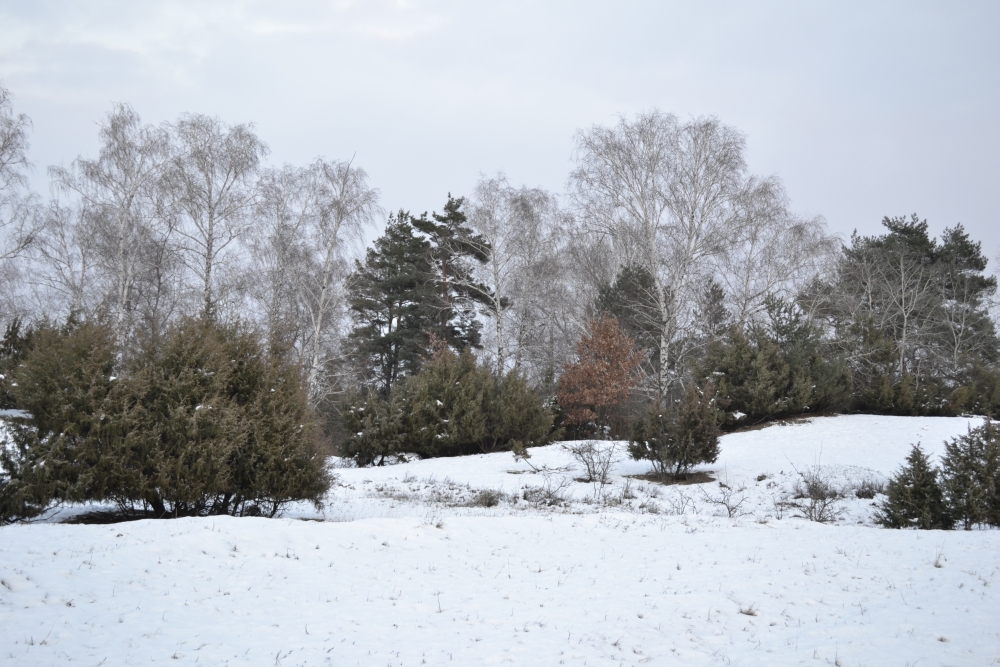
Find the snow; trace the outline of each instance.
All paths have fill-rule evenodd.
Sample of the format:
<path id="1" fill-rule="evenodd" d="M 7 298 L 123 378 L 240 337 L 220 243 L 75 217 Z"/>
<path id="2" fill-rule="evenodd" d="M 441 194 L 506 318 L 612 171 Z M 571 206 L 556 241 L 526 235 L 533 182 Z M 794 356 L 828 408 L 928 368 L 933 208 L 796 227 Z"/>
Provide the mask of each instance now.
<path id="1" fill-rule="evenodd" d="M 35 524 L 0 528 L 0 661 L 23 665 L 191 663 L 246 665 L 378 665 L 457 664 L 589 665 L 694 664 L 990 665 L 1000 661 L 997 582 L 1000 565 L 1000 531 L 892 531 L 871 527 L 871 500 L 844 499 L 838 520 L 824 525 L 797 517 L 787 506 L 799 471 L 816 471 L 845 487 L 860 477 L 889 476 L 902 462 L 912 442 L 921 441 L 929 453 L 940 454 L 945 439 L 964 432 L 973 419 L 843 416 L 726 435 L 718 463 L 701 468 L 720 481 L 668 487 L 630 476 L 647 472 L 647 464 L 622 460 L 606 486 L 571 481 L 582 472 L 560 445 L 533 450 L 530 462 L 515 462 L 510 453 L 420 461 L 380 468 L 338 468 L 339 482 L 323 511 L 295 506 L 281 520 L 224 517 L 95 525 Z M 718 501 L 728 490 L 746 500 L 733 518 Z M 545 504 L 533 490 L 547 486 L 566 501 Z M 485 490 L 494 490 L 501 501 L 490 508 L 476 502 Z"/>

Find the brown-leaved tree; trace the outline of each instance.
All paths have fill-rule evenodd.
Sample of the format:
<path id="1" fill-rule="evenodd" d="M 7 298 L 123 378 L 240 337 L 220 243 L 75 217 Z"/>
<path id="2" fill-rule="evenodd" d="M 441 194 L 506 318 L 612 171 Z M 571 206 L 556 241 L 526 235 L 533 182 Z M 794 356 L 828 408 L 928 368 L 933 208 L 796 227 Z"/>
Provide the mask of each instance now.
<path id="1" fill-rule="evenodd" d="M 565 412 L 567 426 L 575 427 L 582 433 L 594 433 L 614 437 L 625 432 L 628 408 L 632 394 L 640 379 L 639 371 L 643 353 L 636 348 L 635 340 L 621 329 L 617 319 L 608 317 L 591 321 L 587 332 L 577 345 L 577 360 L 566 365 L 559 381 L 558 402 Z"/>

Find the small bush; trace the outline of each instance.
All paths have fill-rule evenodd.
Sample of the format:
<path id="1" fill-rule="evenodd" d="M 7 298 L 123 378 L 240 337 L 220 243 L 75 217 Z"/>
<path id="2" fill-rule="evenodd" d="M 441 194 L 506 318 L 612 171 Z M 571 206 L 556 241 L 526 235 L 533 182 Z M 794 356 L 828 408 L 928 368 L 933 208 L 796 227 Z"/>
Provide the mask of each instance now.
<path id="1" fill-rule="evenodd" d="M 886 484 L 883 479 L 875 477 L 867 477 L 853 485 L 853 490 L 856 498 L 868 500 L 874 499 L 878 495 L 885 494 Z"/>
<path id="2" fill-rule="evenodd" d="M 585 468 L 586 476 L 582 481 L 604 485 L 608 483 L 608 476 L 612 467 L 619 461 L 618 448 L 615 442 L 602 442 L 590 440 L 579 443 L 569 444 L 562 446 Z"/>
<path id="3" fill-rule="evenodd" d="M 540 486 L 533 486 L 525 487 L 522 494 L 523 499 L 537 507 L 542 506 L 560 506 L 565 504 L 568 499 L 568 489 L 571 483 L 569 479 L 561 477 L 557 479 L 551 476 L 546 476 L 544 483 Z"/>
<path id="4" fill-rule="evenodd" d="M 713 496 L 709 494 L 703 489 L 701 489 L 704 501 L 710 504 L 722 507 L 726 512 L 726 516 L 731 519 L 742 517 L 748 513 L 742 508 L 749 498 L 745 495 L 745 487 L 734 489 L 727 484 L 720 482 L 720 496 Z M 683 514 L 683 506 L 677 514 Z"/>
<path id="5" fill-rule="evenodd" d="M 938 471 L 931 466 L 927 457 L 918 445 L 913 446 L 904 466 L 889 482 L 886 489 L 886 498 L 879 507 L 875 517 L 876 522 L 883 526 L 891 528 L 948 529 L 952 527 L 953 522 L 948 513 L 943 493 L 938 480 Z"/>
<path id="6" fill-rule="evenodd" d="M 843 495 L 822 471 L 817 467 L 802 473 L 794 488 L 794 500 L 788 504 L 799 511 L 801 517 L 816 522 L 827 523 L 836 519 L 841 515 L 842 511 L 839 505 Z"/>
<path id="7" fill-rule="evenodd" d="M 501 491 L 494 489 L 481 489 L 468 501 L 468 506 L 475 507 L 481 507 L 490 508 L 498 505 L 507 497 Z"/>
<path id="8" fill-rule="evenodd" d="M 646 418 L 636 423 L 629 445 L 629 452 L 635 460 L 651 460 L 656 474 L 663 476 L 683 477 L 695 465 L 715 462 L 719 454 L 719 429 L 720 411 L 716 408 L 714 384 L 707 382 L 701 388 L 693 385 L 687 391 L 683 400 L 666 410 L 656 406 L 648 412 Z"/>
<path id="9" fill-rule="evenodd" d="M 348 394 L 341 416 L 343 429 L 347 434 L 340 446 L 340 455 L 346 458 L 353 459 L 358 466 L 381 465 L 398 460 L 402 455 L 404 445 L 402 435 L 402 411 L 397 401 L 383 398 L 374 391 L 370 391 L 365 394 Z"/>
<path id="10" fill-rule="evenodd" d="M 11 441 L 6 447 L 0 447 L 0 466 L 5 471 L 0 482 L 0 518 L 5 522 L 36 517 L 57 502 L 93 500 L 101 496 L 101 473 L 88 453 L 106 430 L 106 409 L 112 402 L 115 353 L 109 329 L 94 323 L 71 322 L 61 328 L 41 326 L 31 335 L 35 344 L 10 369 L 10 405 L 29 414 L 31 419 L 5 424 Z"/>

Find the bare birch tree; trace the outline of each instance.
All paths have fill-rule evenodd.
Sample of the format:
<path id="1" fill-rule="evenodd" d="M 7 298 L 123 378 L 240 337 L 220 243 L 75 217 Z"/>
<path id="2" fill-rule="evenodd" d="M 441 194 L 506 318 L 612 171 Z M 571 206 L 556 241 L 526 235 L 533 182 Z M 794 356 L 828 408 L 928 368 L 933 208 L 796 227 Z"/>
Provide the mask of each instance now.
<path id="1" fill-rule="evenodd" d="M 534 284 L 534 264 L 540 260 L 549 241 L 545 225 L 555 203 L 552 195 L 538 189 L 514 188 L 501 172 L 493 177 L 480 176 L 470 203 L 469 224 L 491 249 L 487 260 L 476 268 L 476 276 L 489 290 L 487 297 L 492 329 L 487 335 L 490 357 L 496 373 L 502 375 L 512 368 L 517 368 L 521 360 L 520 351 L 526 333 L 524 320 L 531 307 L 530 301 L 539 298 L 541 285 Z"/>
<path id="2" fill-rule="evenodd" d="M 26 314 L 25 301 L 20 289 L 25 275 L 30 275 L 19 258 L 35 239 L 41 222 L 36 197 L 27 190 L 27 173 L 31 166 L 28 160 L 29 136 L 32 121 L 24 114 L 14 114 L 10 92 L 0 84 L 0 312 L 6 317 Z"/>
<path id="3" fill-rule="evenodd" d="M 170 216 L 164 205 L 162 185 L 169 152 L 169 138 L 164 130 L 142 124 L 139 115 L 128 105 L 118 103 L 100 126 L 101 149 L 96 159 L 77 158 L 70 169 L 55 167 L 49 169 L 56 187 L 78 198 L 81 222 L 85 225 L 100 277 L 104 280 L 106 300 L 111 313 L 116 340 L 121 347 L 130 331 L 135 304 L 135 290 L 142 271 L 141 263 L 150 241 L 170 235 Z"/>
<path id="4" fill-rule="evenodd" d="M 659 354 L 661 361 L 658 382 L 660 394 L 665 394 L 681 378 L 678 372 L 690 347 L 684 335 L 692 319 L 695 287 L 709 274 L 708 260 L 720 254 L 725 247 L 727 231 L 735 226 L 746 187 L 743 135 L 711 118 L 680 123 L 675 116 L 653 110 L 630 121 L 623 116 L 614 128 L 595 126 L 576 135 L 577 168 L 571 175 L 571 192 L 584 220 L 609 236 L 622 265 L 632 263 L 644 267 L 654 279 L 660 326 Z"/>
<path id="5" fill-rule="evenodd" d="M 563 365 L 573 357 L 576 342 L 586 329 L 588 308 L 608 266 L 606 247 L 594 247 L 599 238 L 574 231 L 554 195 L 542 189 L 512 186 L 502 172 L 491 177 L 481 176 L 469 203 L 469 221 L 475 232 L 489 244 L 491 251 L 486 261 L 476 269 L 476 277 L 489 291 L 488 313 L 490 321 L 484 336 L 484 355 L 498 375 L 511 371 L 523 373 L 535 385 L 554 392 L 552 381 Z"/>
<path id="6" fill-rule="evenodd" d="M 796 216 L 789 210 L 787 197 L 780 181 L 773 177 L 762 179 L 752 178 L 748 180 L 738 216 L 728 234 L 728 241 L 716 261 L 715 278 L 724 288 L 733 325 L 743 326 L 757 318 L 764 310 L 767 297 L 795 298 L 801 288 L 816 275 L 829 269 L 841 247 L 840 242 L 827 231 L 825 220 L 820 217 L 806 219 Z"/>
<path id="7" fill-rule="evenodd" d="M 369 187 L 367 173 L 350 162 L 318 160 L 306 168 L 285 167 L 282 171 L 270 171 L 263 180 L 260 213 L 266 228 L 254 237 L 254 254 L 265 268 L 266 284 L 257 287 L 258 298 L 272 327 L 294 328 L 302 364 L 306 371 L 310 396 L 314 403 L 321 401 L 332 389 L 329 363 L 337 335 L 337 317 L 343 306 L 346 275 L 349 269 L 345 258 L 347 250 L 362 237 L 364 230 L 380 212 L 377 189 Z"/>
<path id="8" fill-rule="evenodd" d="M 31 281 L 37 289 L 37 298 L 43 312 L 70 314 L 90 314 L 96 305 L 96 295 L 93 288 L 94 276 L 93 268 L 95 248 L 94 238 L 86 224 L 82 207 L 64 206 L 57 200 L 53 200 L 44 213 L 45 224 L 32 247 L 33 268 Z"/>
<path id="9" fill-rule="evenodd" d="M 183 223 L 178 228 L 187 265 L 195 276 L 200 290 L 204 316 L 215 316 L 220 287 L 218 276 L 225 252 L 242 231 L 255 202 L 255 180 L 261 161 L 268 153 L 267 147 L 254 133 L 251 125 L 242 124 L 229 126 L 217 118 L 196 114 L 185 114 L 170 128 L 177 149 L 171 162 L 170 181 L 177 206 L 183 213 Z"/>
<path id="10" fill-rule="evenodd" d="M 37 232 L 38 222 L 31 195 L 26 192 L 27 184 L 29 137 L 31 121 L 26 114 L 14 114 L 10 92 L 0 84 L 0 261 L 10 260 L 19 254 L 30 244 Z"/>
<path id="11" fill-rule="evenodd" d="M 259 194 L 253 224 L 244 238 L 251 254 L 254 271 L 247 283 L 247 292 L 255 310 L 273 344 L 291 341 L 300 347 L 304 326 L 298 298 L 296 268 L 304 263 L 300 238 L 305 217 L 315 208 L 316 191 L 311 186 L 308 170 L 287 165 L 280 169 L 268 169 L 262 174 L 258 187 Z"/>
<path id="12" fill-rule="evenodd" d="M 570 179 L 572 197 L 585 224 L 609 238 L 618 267 L 639 266 L 651 276 L 656 313 L 650 324 L 659 328 L 657 387 L 661 397 L 683 380 L 686 361 L 703 342 L 695 333 L 700 291 L 712 279 L 724 284 L 735 321 L 742 324 L 760 313 L 768 294 L 791 293 L 811 277 L 822 257 L 836 248 L 821 219 L 801 220 L 788 212 L 787 199 L 779 181 L 774 177 L 763 179 L 749 175 L 744 155 L 746 143 L 743 134 L 711 117 L 681 122 L 674 116 L 654 110 L 631 119 L 622 117 L 614 127 L 596 126 L 576 134 L 576 168 Z"/>
<path id="13" fill-rule="evenodd" d="M 302 246 L 308 259 L 307 270 L 297 274 L 297 287 L 307 327 L 305 340 L 307 380 L 313 401 L 320 401 L 331 389 L 327 369 L 329 339 L 336 311 L 343 305 L 345 280 L 348 268 L 344 255 L 347 244 L 360 239 L 365 227 L 373 223 L 375 216 L 382 212 L 378 204 L 378 190 L 369 186 L 366 172 L 347 161 L 331 162 L 317 160 L 310 169 L 318 191 L 317 205 L 314 213 L 304 219 Z"/>

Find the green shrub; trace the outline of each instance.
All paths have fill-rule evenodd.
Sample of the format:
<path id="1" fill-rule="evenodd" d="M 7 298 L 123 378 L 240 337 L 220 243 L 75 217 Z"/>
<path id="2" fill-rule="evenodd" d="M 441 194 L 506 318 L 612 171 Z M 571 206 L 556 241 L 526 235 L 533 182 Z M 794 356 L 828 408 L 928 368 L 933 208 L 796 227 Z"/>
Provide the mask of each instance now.
<path id="1" fill-rule="evenodd" d="M 554 436 L 553 416 L 537 393 L 530 388 L 520 374 L 513 372 L 497 379 L 488 368 L 478 365 L 469 350 L 457 355 L 446 348 L 439 348 L 422 366 L 420 372 L 405 379 L 386 399 L 373 392 L 349 397 L 343 413 L 343 429 L 347 435 L 341 446 L 341 454 L 354 459 L 360 465 L 382 464 L 404 453 L 414 453 L 423 457 L 449 456 L 510 450 L 516 441 L 532 446 L 548 443 Z"/>
<path id="2" fill-rule="evenodd" d="M 956 438 L 946 444 L 946 452 L 942 462 L 942 482 L 944 492 L 952 517 L 967 530 L 976 525 L 1000 526 L 1000 430 L 993 421 L 987 420 L 983 425 L 969 429 L 967 434 Z"/>
<path id="3" fill-rule="evenodd" d="M 10 370 L 11 407 L 25 411 L 31 417 L 6 424 L 10 439 L 8 446 L 0 449 L 0 465 L 6 473 L 0 483 L 0 519 L 10 521 L 37 516 L 57 502 L 99 500 L 100 469 L 95 468 L 91 451 L 106 429 L 113 398 L 115 353 L 109 328 L 93 323 L 71 322 L 61 328 L 42 326 L 32 333 L 34 344 Z"/>
<path id="4" fill-rule="evenodd" d="M 948 512 L 941 486 L 938 479 L 938 471 L 931 466 L 927 457 L 918 445 L 914 445 L 906 460 L 907 462 L 889 482 L 886 489 L 886 498 L 878 508 L 875 519 L 878 524 L 891 528 L 950 529 L 954 523 Z"/>
<path id="5" fill-rule="evenodd" d="M 341 429 L 344 435 L 339 447 L 339 453 L 344 457 L 354 459 L 358 466 L 382 465 L 397 458 L 404 453 L 402 434 L 402 411 L 392 395 L 387 400 L 373 390 L 364 394 L 354 393 L 346 397 L 341 415 Z"/>
<path id="6" fill-rule="evenodd" d="M 61 501 L 113 500 L 126 515 L 167 517 L 215 514 L 275 514 L 286 504 L 299 499 L 319 503 L 330 482 L 318 449 L 319 430 L 308 405 L 299 371 L 267 352 L 250 330 L 198 320 L 187 320 L 171 328 L 158 348 L 141 350 L 116 377 L 114 348 L 107 328 L 87 323 L 71 329 L 39 331 L 33 351 L 26 355 L 15 376 L 17 405 L 32 415 L 29 424 L 19 429 L 11 483 Z M 53 471 L 42 476 L 36 473 L 40 465 Z"/>
<path id="7" fill-rule="evenodd" d="M 716 462 L 719 454 L 719 429 L 720 413 L 715 404 L 715 389 L 709 381 L 700 387 L 692 385 L 687 391 L 683 400 L 667 409 L 654 406 L 643 420 L 638 421 L 633 428 L 633 434 L 629 444 L 629 452 L 635 460 L 651 460 L 656 474 L 663 476 L 682 477 L 696 464 Z"/>
<path id="8" fill-rule="evenodd" d="M 730 413 L 723 416 L 722 426 L 730 427 L 809 412 L 813 413 L 843 410 L 850 405 L 852 388 L 850 375 L 843 359 L 826 351 L 819 332 L 796 307 L 778 299 L 768 299 L 768 323 L 731 329 L 723 339 L 713 344 L 697 369 L 698 376 L 712 378 L 716 381 L 719 399 Z M 741 412 L 747 417 L 738 421 L 732 414 Z"/>

